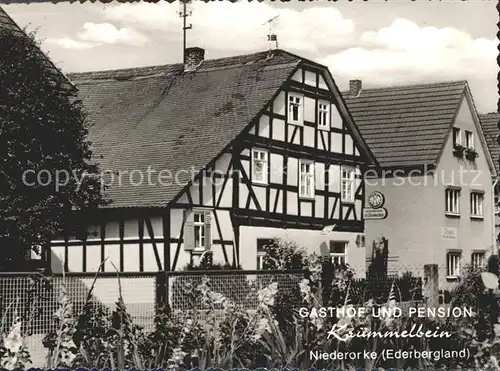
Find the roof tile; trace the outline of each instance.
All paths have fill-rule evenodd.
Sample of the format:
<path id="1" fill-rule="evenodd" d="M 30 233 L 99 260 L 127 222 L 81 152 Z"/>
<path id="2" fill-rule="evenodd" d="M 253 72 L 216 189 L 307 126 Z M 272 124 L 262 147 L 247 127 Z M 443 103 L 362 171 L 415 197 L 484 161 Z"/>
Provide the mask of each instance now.
<path id="1" fill-rule="evenodd" d="M 282 51 L 273 51 L 273 58 L 268 58 L 268 52 L 214 60 L 206 60 L 196 72 L 184 72 L 182 64 L 74 74 L 68 75 L 78 87 L 79 95 L 85 106 L 90 127 L 90 137 L 96 153 L 103 156 L 100 161 L 101 170 L 119 172 L 123 175 L 121 181 L 116 177 L 107 193 L 113 202 L 109 207 L 162 207 L 168 204 L 182 189 L 195 173 L 204 167 L 238 136 L 241 132 L 268 103 L 295 69 L 300 59 Z M 172 181 L 160 181 L 158 175 L 161 170 L 165 179 L 172 175 Z M 147 176 L 148 172 L 152 174 L 150 181 L 139 178 Z"/>
<path id="2" fill-rule="evenodd" d="M 487 144 L 489 150 L 497 172 L 497 174 L 500 174 L 500 145 L 498 142 L 499 132 L 500 113 L 489 113 L 485 114 L 479 115 L 479 118 L 483 131 Z"/>
<path id="3" fill-rule="evenodd" d="M 450 129 L 455 114 L 458 108 L 467 84 L 465 81 L 448 82 L 369 89 L 363 89 L 359 95 L 355 97 L 346 92 L 342 94 L 356 124 L 367 143 L 382 167 L 402 166 L 432 164 L 437 162 L 445 138 Z"/>

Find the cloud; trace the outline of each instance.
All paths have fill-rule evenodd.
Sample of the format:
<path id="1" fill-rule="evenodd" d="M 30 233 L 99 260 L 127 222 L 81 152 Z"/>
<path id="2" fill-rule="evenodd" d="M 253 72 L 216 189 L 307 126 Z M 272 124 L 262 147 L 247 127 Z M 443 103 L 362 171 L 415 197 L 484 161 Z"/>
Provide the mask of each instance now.
<path id="1" fill-rule="evenodd" d="M 325 56 L 320 62 L 327 65 L 336 79 L 341 81 L 340 85 L 347 86 L 347 80 L 355 78 L 360 79 L 370 86 L 383 86 L 425 82 L 453 80 L 469 80 L 480 109 L 493 105 L 497 97 L 494 83 L 498 67 L 496 63 L 498 41 L 481 38 L 474 39 L 466 32 L 453 28 L 420 27 L 407 19 L 398 19 L 389 26 L 376 31 L 365 32 L 360 37 L 359 46 L 346 49 L 338 53 Z M 485 85 L 491 89 L 485 90 Z"/>
<path id="2" fill-rule="evenodd" d="M 83 26 L 83 31 L 77 33 L 76 38 L 65 37 L 61 38 L 50 38 L 46 40 L 46 44 L 55 45 L 63 49 L 82 50 L 90 49 L 105 44 L 109 45 L 112 44 L 121 45 L 140 46 L 148 43 L 148 39 L 140 33 L 130 28 L 121 28 L 119 29 L 112 24 L 108 23 L 98 23 L 86 22 Z"/>
<path id="3" fill-rule="evenodd" d="M 133 29 L 129 28 L 121 28 L 119 29 L 112 24 L 108 23 L 97 23 L 88 22 L 83 25 L 84 31 L 78 33 L 78 37 L 80 40 L 92 42 L 96 43 L 113 44 L 144 45 L 143 44 L 147 43 L 147 38 Z"/>
<path id="4" fill-rule="evenodd" d="M 92 43 L 83 42 L 71 39 L 72 38 L 65 37 L 64 38 L 56 39 L 50 38 L 45 41 L 45 43 L 53 45 L 56 45 L 62 48 L 67 49 L 81 50 L 93 48 L 96 45 Z"/>
<path id="5" fill-rule="evenodd" d="M 278 41 L 288 49 L 300 52 L 318 53 L 325 48 L 330 48 L 334 45 L 343 45 L 348 41 L 354 30 L 354 21 L 344 18 L 340 12 L 331 6 L 307 8 L 301 11 L 290 9 L 276 9 L 265 3 L 251 2 L 241 2 L 237 4 L 229 2 L 196 2 L 191 5 L 192 15 L 186 20 L 194 25 L 188 34 L 188 39 L 191 44 L 205 47 L 209 50 L 229 50 L 245 52 L 251 50 L 262 50 L 268 47 L 267 41 L 268 25 L 263 24 L 272 17 L 279 15 L 272 32 L 278 34 Z M 164 38 L 171 38 L 177 40 L 182 26 L 179 14 L 179 4 L 173 3 L 132 3 L 111 5 L 105 9 L 104 16 L 110 20 L 133 26 L 138 29 L 156 31 L 160 31 Z"/>
<path id="6" fill-rule="evenodd" d="M 363 80 L 364 86 L 369 87 L 450 80 L 468 80 L 480 109 L 489 110 L 496 106 L 497 40 L 482 38 L 475 38 L 462 30 L 450 27 L 443 28 L 422 26 L 407 19 L 400 18 L 365 33 L 357 27 L 358 16 L 349 19 L 331 4 L 325 6 L 316 2 L 300 10 L 289 8 L 275 8 L 264 2 L 211 2 L 207 3 L 199 1 L 191 5 L 192 14 L 186 21 L 194 26 L 187 34 L 187 46 L 200 46 L 207 50 L 207 59 L 253 52 L 268 49 L 267 35 L 270 29 L 262 23 L 279 14 L 272 31 L 278 35 L 279 47 L 328 66 L 339 86 L 346 89 L 349 79 L 358 78 Z M 111 3 L 101 7 L 89 7 L 85 17 L 94 23 L 88 22 L 71 38 L 60 39 L 57 46 L 69 49 L 88 49 L 102 45 L 119 56 L 115 61 L 111 57 L 97 58 L 94 69 L 104 64 L 106 68 L 129 67 L 135 65 L 170 63 L 181 61 L 181 43 L 182 20 L 179 16 L 179 3 L 160 2 L 156 3 L 137 2 L 133 3 Z M 94 55 L 101 52 L 101 48 L 94 48 L 89 54 Z M 129 45 L 130 47 L 112 49 L 112 45 Z M 377 24 L 376 16 L 371 24 Z M 137 47 L 141 47 L 141 52 L 137 52 Z"/>

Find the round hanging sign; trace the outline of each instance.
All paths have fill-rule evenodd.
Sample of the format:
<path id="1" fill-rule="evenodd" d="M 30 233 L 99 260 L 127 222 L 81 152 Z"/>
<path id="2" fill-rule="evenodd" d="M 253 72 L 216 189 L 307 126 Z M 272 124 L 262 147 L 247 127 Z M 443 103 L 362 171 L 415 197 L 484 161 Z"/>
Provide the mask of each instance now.
<path id="1" fill-rule="evenodd" d="M 371 208 L 376 209 L 380 208 L 384 205 L 385 201 L 385 197 L 382 193 L 378 191 L 373 191 L 375 192 L 370 193 L 368 197 L 368 204 L 369 204 Z"/>

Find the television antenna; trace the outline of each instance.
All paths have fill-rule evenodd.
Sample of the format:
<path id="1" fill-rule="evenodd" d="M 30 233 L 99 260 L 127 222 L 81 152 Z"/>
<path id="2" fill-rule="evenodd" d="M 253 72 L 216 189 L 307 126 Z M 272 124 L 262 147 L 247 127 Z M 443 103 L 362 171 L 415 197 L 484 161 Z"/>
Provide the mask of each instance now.
<path id="1" fill-rule="evenodd" d="M 183 19 L 183 63 L 187 62 L 186 61 L 186 31 L 192 29 L 192 24 L 187 25 L 187 17 L 191 16 L 192 14 L 191 3 L 192 5 L 191 0 L 180 0 L 179 4 L 180 4 L 179 16 Z"/>
<path id="2" fill-rule="evenodd" d="M 269 26 L 269 32 L 267 36 L 267 40 L 269 43 L 269 49 L 272 50 L 273 48 L 273 41 L 275 44 L 275 48 L 278 49 L 278 41 L 277 34 L 273 32 L 273 24 L 277 19 L 280 15 L 277 15 L 272 18 L 268 20 L 264 23 L 261 25 L 265 25 L 268 24 Z"/>

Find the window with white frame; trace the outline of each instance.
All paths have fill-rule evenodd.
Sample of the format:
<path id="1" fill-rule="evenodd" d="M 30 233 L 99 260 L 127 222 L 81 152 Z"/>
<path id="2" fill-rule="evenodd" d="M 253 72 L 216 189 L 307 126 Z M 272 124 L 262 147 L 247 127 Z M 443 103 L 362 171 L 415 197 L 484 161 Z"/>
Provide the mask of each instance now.
<path id="1" fill-rule="evenodd" d="M 302 124 L 303 118 L 302 114 L 303 98 L 301 95 L 294 94 L 290 93 L 288 97 L 288 122 L 291 123 L 298 124 Z"/>
<path id="2" fill-rule="evenodd" d="M 329 129 L 330 125 L 330 104 L 326 102 L 319 101 L 318 104 L 318 123 L 317 121 L 318 128 L 323 129 Z"/>
<path id="3" fill-rule="evenodd" d="M 460 276 L 461 256 L 462 255 L 458 252 L 449 252 L 447 255 L 447 277 L 450 278 L 455 278 Z"/>
<path id="4" fill-rule="evenodd" d="M 474 148 L 474 137 L 472 132 L 470 131 L 465 131 L 465 147 L 468 148 Z"/>
<path id="5" fill-rule="evenodd" d="M 315 193 L 314 168 L 314 162 L 309 161 L 305 160 L 299 160 L 299 196 L 301 197 L 310 198 L 314 197 Z"/>
<path id="6" fill-rule="evenodd" d="M 206 246 L 205 241 L 206 236 L 205 235 L 206 226 L 205 221 L 205 212 L 195 212 L 193 216 L 194 238 L 194 248 L 197 250 L 205 250 Z"/>
<path id="7" fill-rule="evenodd" d="M 347 242 L 343 241 L 330 241 L 330 248 L 329 246 L 331 260 L 333 264 L 341 265 L 347 263 Z"/>
<path id="8" fill-rule="evenodd" d="M 484 252 L 473 252 L 471 256 L 471 263 L 473 268 L 475 269 L 480 268 L 485 266 L 486 261 Z"/>
<path id="9" fill-rule="evenodd" d="M 347 202 L 354 202 L 355 198 L 355 169 L 350 167 L 342 167 L 341 171 L 342 175 L 341 180 L 341 191 L 342 201 Z"/>
<path id="10" fill-rule="evenodd" d="M 264 150 L 256 149 L 252 149 L 252 181 L 258 183 L 267 183 L 268 167 L 268 152 Z"/>
<path id="11" fill-rule="evenodd" d="M 453 142 L 454 146 L 458 145 L 462 145 L 462 138 L 461 129 L 454 127 L 453 130 Z"/>
<path id="12" fill-rule="evenodd" d="M 471 192 L 470 197 L 470 213 L 472 217 L 483 217 L 483 206 L 484 194 L 481 192 Z"/>
<path id="13" fill-rule="evenodd" d="M 257 255 L 257 270 L 263 270 L 264 268 L 264 257 L 265 259 L 266 253 L 264 252 L 259 252 L 258 250 Z"/>
<path id="14" fill-rule="evenodd" d="M 264 268 L 264 261 L 266 254 L 266 248 L 272 244 L 272 240 L 270 239 L 257 239 L 257 270 L 263 270 Z"/>
<path id="15" fill-rule="evenodd" d="M 42 260 L 43 250 L 42 246 L 38 245 L 35 246 L 27 251 L 27 258 L 30 260 Z"/>
<path id="16" fill-rule="evenodd" d="M 451 214 L 459 214 L 460 212 L 459 205 L 460 193 L 460 189 L 450 188 L 445 190 L 445 195 L 446 209 L 446 213 Z"/>

